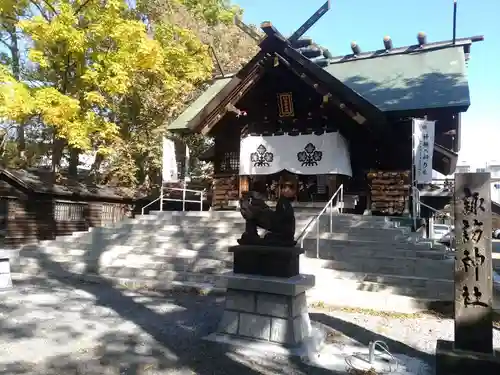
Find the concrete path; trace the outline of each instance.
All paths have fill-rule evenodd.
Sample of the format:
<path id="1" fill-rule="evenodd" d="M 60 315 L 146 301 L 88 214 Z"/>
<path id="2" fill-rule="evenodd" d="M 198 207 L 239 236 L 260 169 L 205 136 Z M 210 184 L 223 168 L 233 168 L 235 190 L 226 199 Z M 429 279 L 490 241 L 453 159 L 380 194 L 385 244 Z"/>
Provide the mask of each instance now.
<path id="1" fill-rule="evenodd" d="M 150 375 L 225 374 L 229 375 L 264 374 L 333 374 L 324 370 L 306 366 L 298 360 L 271 355 L 257 358 L 247 358 L 229 351 L 227 347 L 199 340 L 215 329 L 221 309 L 222 297 L 193 295 L 184 293 L 162 294 L 132 292 L 107 285 L 73 284 L 65 280 L 52 281 L 28 282 L 0 294 L 0 374 L 19 375 L 98 375 Z"/>

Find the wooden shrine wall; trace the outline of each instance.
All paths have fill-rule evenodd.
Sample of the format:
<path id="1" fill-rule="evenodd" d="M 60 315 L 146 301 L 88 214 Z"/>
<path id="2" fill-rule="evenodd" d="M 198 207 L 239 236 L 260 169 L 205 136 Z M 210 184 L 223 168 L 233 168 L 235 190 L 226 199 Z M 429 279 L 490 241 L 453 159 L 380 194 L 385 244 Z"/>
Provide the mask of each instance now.
<path id="1" fill-rule="evenodd" d="M 220 123 L 219 131 L 214 135 L 215 141 L 214 171 L 212 201 L 212 208 L 222 210 L 235 208 L 237 202 L 239 198 L 239 154 L 240 130 L 237 123 L 233 124 L 226 120 Z"/>
<path id="2" fill-rule="evenodd" d="M 4 245 L 15 246 L 40 240 L 53 240 L 56 236 L 69 235 L 76 231 L 86 231 L 91 227 L 97 227 L 110 225 L 131 216 L 131 205 L 119 202 L 111 202 L 75 200 L 71 201 L 54 196 L 45 198 L 37 195 L 30 195 L 26 198 L 10 197 L 3 198 L 7 202 L 6 214 L 4 219 L 6 228 L 3 240 Z"/>

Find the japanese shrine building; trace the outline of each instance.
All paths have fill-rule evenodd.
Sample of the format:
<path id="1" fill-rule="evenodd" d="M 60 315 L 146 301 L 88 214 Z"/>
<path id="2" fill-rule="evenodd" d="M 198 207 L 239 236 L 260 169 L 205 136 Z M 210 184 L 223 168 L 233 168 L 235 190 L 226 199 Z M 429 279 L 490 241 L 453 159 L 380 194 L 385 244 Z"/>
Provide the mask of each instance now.
<path id="1" fill-rule="evenodd" d="M 168 127 L 170 131 L 186 133 L 197 132 L 214 138 L 214 147 L 203 157 L 214 162 L 214 187 L 212 207 L 224 210 L 233 206 L 243 191 L 247 190 L 252 179 L 264 178 L 269 186 L 269 201 L 278 195 L 280 180 L 286 179 L 297 182 L 299 202 L 326 202 L 340 184 L 344 184 L 346 196 L 360 197 L 355 211 L 367 209 L 394 214 L 401 213 L 410 196 L 408 179 L 412 161 L 412 118 L 426 118 L 436 121 L 433 169 L 445 175 L 452 173 L 456 166 L 460 144 L 460 114 L 468 109 L 470 102 L 466 66 L 472 43 L 484 39 L 476 37 L 429 43 L 422 37 L 416 45 L 394 48 L 390 39 L 385 38 L 382 50 L 363 53 L 353 44 L 353 54 L 333 57 L 310 41 L 300 39 L 292 44 L 267 22 L 261 26 L 267 36 L 260 44 L 261 51 L 236 74 L 214 79 L 209 88 Z M 372 203 L 369 178 L 386 178 L 405 175 L 399 183 L 406 191 L 396 199 L 390 198 L 380 208 Z"/>

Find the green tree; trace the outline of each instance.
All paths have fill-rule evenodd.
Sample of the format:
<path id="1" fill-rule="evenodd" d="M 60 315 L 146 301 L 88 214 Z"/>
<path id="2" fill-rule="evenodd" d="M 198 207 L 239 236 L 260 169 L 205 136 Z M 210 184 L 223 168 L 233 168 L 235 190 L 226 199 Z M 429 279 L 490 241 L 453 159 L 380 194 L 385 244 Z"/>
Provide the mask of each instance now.
<path id="1" fill-rule="evenodd" d="M 155 77 L 148 74 L 138 74 L 132 91 L 124 103 L 126 107 L 121 110 L 123 135 L 122 139 L 126 139 L 121 148 L 121 156 L 114 158 L 113 167 L 107 173 L 115 175 L 117 180 L 126 181 L 149 185 L 160 178 L 161 140 L 167 131 L 170 122 L 207 88 L 206 81 L 214 74 L 219 74 L 217 66 L 214 62 L 214 53 L 224 72 L 235 72 L 258 51 L 258 47 L 254 41 L 233 24 L 233 17 L 241 12 L 237 9 L 229 9 L 224 1 L 190 1 L 154 0 L 137 2 L 137 18 L 145 20 L 150 32 L 168 53 L 167 61 L 175 61 L 170 70 L 177 78 L 178 86 L 165 86 Z M 192 170 L 196 175 L 201 175 L 201 166 L 196 157 L 210 146 L 210 139 L 194 135 L 185 139 L 191 150 Z M 217 11 L 211 10 L 203 13 L 203 6 L 218 4 Z M 132 157 L 135 161 L 135 168 L 131 168 L 128 161 Z M 127 162 L 127 168 L 119 166 Z"/>
<path id="2" fill-rule="evenodd" d="M 8 28 L 2 23 L 0 30 L 3 43 L 12 47 L 12 41 L 17 37 L 17 45 L 27 49 L 26 55 L 18 48 L 15 54 L 9 46 L 7 55 L 0 57 L 0 122 L 22 129 L 27 141 L 26 164 L 37 163 L 44 155 L 51 158 L 54 171 L 58 170 L 63 158 L 69 159 L 71 172 L 76 174 L 80 153 L 89 151 L 96 155 L 92 171 L 96 179 L 128 186 L 155 184 L 160 176 L 161 139 L 168 131 L 168 124 L 203 91 L 206 81 L 219 72 L 214 67 L 214 50 L 223 72 L 234 72 L 257 51 L 256 43 L 233 24 L 233 18 L 242 12 L 223 0 L 138 0 L 135 8 L 131 9 L 124 0 L 89 1 L 85 0 L 0 0 L 1 21 L 8 15 Z M 196 156 L 208 147 L 210 141 L 198 136 L 192 136 L 187 139 L 196 165 Z M 9 138 L 8 130 L 0 135 L 0 145 L 11 154 L 14 143 L 1 141 Z"/>
<path id="3" fill-rule="evenodd" d="M 126 93 L 132 84 L 133 75 L 140 70 L 159 70 L 163 64 L 161 47 L 147 35 L 145 26 L 142 22 L 125 18 L 126 6 L 121 0 L 109 0 L 104 3 L 88 1 L 83 3 L 65 0 L 34 2 L 38 13 L 22 20 L 17 24 L 29 45 L 29 59 L 36 65 L 45 84 L 41 87 L 26 90 L 21 83 L 13 85 L 16 80 L 14 67 L 10 78 L 6 69 L 2 70 L 2 81 L 12 83 L 4 90 L 0 113 L 5 120 L 19 122 L 21 117 L 38 116 L 42 122 L 53 129 L 54 147 L 52 155 L 54 170 L 59 165 L 64 147 L 68 146 L 72 153 L 72 169 L 76 170 L 79 151 L 97 148 L 100 153 L 107 153 L 117 136 L 117 125 L 109 114 L 114 104 L 109 98 Z M 6 99 L 9 95 L 23 101 L 24 106 L 14 105 Z"/>

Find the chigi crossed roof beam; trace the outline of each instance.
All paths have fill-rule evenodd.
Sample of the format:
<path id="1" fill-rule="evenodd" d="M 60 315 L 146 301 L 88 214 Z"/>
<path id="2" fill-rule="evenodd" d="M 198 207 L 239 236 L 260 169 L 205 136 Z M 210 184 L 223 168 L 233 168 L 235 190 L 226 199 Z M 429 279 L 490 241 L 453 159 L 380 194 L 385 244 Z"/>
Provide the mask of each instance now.
<path id="1" fill-rule="evenodd" d="M 327 102 L 339 108 L 355 121 L 360 124 L 366 123 L 367 116 L 375 126 L 379 124 L 385 123 L 385 117 L 379 109 L 324 70 L 314 62 L 295 49 L 294 45 L 298 46 L 305 41 L 300 39 L 330 8 L 330 1 L 327 0 L 288 40 L 275 29 L 270 22 L 265 22 L 260 26 L 266 35 L 260 44 L 261 51 L 234 77 L 229 85 L 223 90 L 226 94 L 220 93 L 208 104 L 214 109 L 206 108 L 197 115 L 191 122 L 196 121 L 195 129 L 203 134 L 208 134 L 215 125 L 230 108 L 234 108 L 239 99 L 258 82 L 266 70 L 264 66 L 269 64 L 270 57 L 280 61 L 299 77 L 323 96 Z"/>
<path id="2" fill-rule="evenodd" d="M 385 117 L 379 109 L 360 95 L 345 85 L 339 80 L 324 70 L 314 62 L 309 59 L 299 52 L 292 46 L 292 42 L 296 42 L 329 8 L 330 4 L 328 0 L 313 16 L 301 26 L 298 31 L 294 33 L 290 39 L 287 39 L 268 21 L 261 24 L 261 28 L 267 36 L 266 40 L 272 47 L 270 51 L 276 55 L 278 60 L 282 62 L 287 62 L 286 65 L 308 84 L 312 86 L 321 94 L 328 97 L 328 101 L 331 102 L 361 125 L 366 122 L 365 114 L 375 123 L 385 123 Z M 349 104 L 343 103 L 344 99 Z M 260 47 L 264 50 L 263 46 Z"/>

